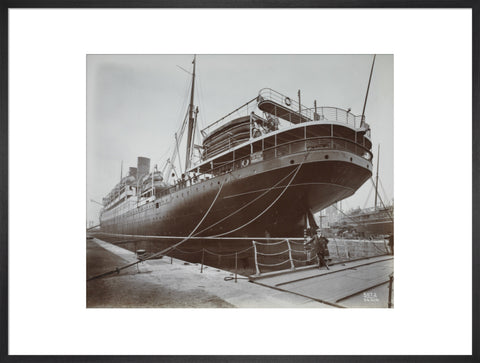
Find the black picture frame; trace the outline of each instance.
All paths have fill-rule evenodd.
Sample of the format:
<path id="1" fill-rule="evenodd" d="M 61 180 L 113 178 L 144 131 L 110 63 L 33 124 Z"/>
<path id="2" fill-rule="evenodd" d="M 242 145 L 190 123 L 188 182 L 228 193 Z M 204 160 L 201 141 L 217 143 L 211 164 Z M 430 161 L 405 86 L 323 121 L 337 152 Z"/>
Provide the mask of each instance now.
<path id="1" fill-rule="evenodd" d="M 267 0 L 258 1 L 246 0 L 205 0 L 200 3 L 190 0 L 143 0 L 139 1 L 127 0 L 12 0 L 2 2 L 0 10 L 0 47 L 1 51 L 0 62 L 0 159 L 1 163 L 0 180 L 0 296 L 0 319 L 1 323 L 0 336 L 0 357 L 2 362 L 112 362 L 116 361 L 129 362 L 182 362 L 186 361 L 207 362 L 293 362 L 315 362 L 319 361 L 332 362 L 370 362 L 374 361 L 393 362 L 426 362 L 479 361 L 479 346 L 480 294 L 479 290 L 480 250 L 479 244 L 480 220 L 479 195 L 480 183 L 480 134 L 479 130 L 480 84 L 479 66 L 480 62 L 480 3 L 474 0 L 446 0 L 442 1 L 386 0 L 283 0 L 279 1 Z M 472 167 L 473 203 L 472 220 L 473 224 L 472 261 L 472 356 L 467 356 L 100 356 L 14 356 L 8 354 L 8 244 L 8 209 L 9 205 L 8 182 L 8 152 L 9 148 L 8 129 L 8 10 L 16 8 L 192 8 L 200 8 L 396 8 L 472 8 L 473 25 L 472 30 L 472 87 L 473 114 L 472 125 Z"/>

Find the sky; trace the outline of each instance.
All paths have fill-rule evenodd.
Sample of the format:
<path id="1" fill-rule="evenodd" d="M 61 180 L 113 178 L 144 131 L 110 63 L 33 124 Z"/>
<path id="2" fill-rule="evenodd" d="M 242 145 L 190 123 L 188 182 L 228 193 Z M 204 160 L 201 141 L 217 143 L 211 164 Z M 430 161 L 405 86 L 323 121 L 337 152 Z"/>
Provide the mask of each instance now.
<path id="1" fill-rule="evenodd" d="M 161 169 L 173 150 L 175 132 L 179 129 L 187 111 L 190 84 L 193 55 L 87 55 L 87 220 L 97 223 L 101 206 L 90 200 L 100 202 L 120 179 L 122 161 L 124 177 L 130 166 L 136 166 L 137 155 L 151 158 L 151 166 L 158 165 Z M 262 88 L 269 87 L 296 100 L 297 92 L 301 90 L 302 104 L 312 108 L 315 99 L 318 106 L 332 106 L 350 110 L 354 115 L 361 115 L 365 98 L 373 55 L 201 55 L 197 55 L 195 105 L 199 107 L 198 121 L 199 127 L 203 128 L 255 97 Z M 394 199 L 393 170 L 393 55 L 377 55 L 374 68 L 365 111 L 366 122 L 370 124 L 374 167 L 376 171 L 377 149 L 380 143 L 379 177 L 380 181 L 379 194 L 386 204 Z M 372 183 L 368 181 L 351 197 L 341 202 L 343 210 L 360 207 L 374 207 L 374 193 Z"/>

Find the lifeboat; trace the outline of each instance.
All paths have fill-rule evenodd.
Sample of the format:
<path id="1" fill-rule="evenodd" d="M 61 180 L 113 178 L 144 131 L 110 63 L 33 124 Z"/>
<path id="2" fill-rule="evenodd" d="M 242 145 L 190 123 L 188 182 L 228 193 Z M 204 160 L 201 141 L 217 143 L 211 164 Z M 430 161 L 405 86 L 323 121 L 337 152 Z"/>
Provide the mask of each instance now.
<path id="1" fill-rule="evenodd" d="M 249 140 L 250 136 L 250 116 L 245 116 L 233 120 L 215 130 L 203 140 L 203 149 L 204 147 L 206 157 L 211 157 L 234 146 Z"/>

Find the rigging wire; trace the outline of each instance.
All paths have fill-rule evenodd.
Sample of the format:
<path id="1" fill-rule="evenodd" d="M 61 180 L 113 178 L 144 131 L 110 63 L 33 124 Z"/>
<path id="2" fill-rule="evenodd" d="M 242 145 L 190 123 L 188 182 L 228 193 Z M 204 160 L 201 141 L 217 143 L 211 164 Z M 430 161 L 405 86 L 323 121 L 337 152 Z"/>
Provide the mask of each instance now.
<path id="1" fill-rule="evenodd" d="M 201 77 L 197 76 L 198 83 L 197 96 L 200 105 L 202 109 L 202 111 L 200 114 L 200 121 L 201 125 L 200 129 L 201 129 L 205 128 L 206 124 L 205 118 L 204 115 L 206 115 L 206 112 L 204 96 L 205 93 L 203 87 L 203 82 Z"/>
<path id="2" fill-rule="evenodd" d="M 363 206 L 363 209 L 365 209 L 367 204 L 368 204 L 368 202 L 370 198 L 371 194 L 373 190 L 373 188 L 370 188 L 369 191 L 368 195 Z"/>
<path id="3" fill-rule="evenodd" d="M 379 183 L 381 187 L 384 197 L 387 197 L 387 194 L 383 186 L 383 184 L 380 178 L 379 179 Z M 388 200 L 387 201 L 388 203 Z"/>
<path id="4" fill-rule="evenodd" d="M 378 196 L 383 207 L 388 216 L 392 221 L 393 223 L 393 218 L 392 216 L 386 207 L 380 195 L 378 195 Z M 372 177 L 370 179 L 374 186 L 375 186 L 375 184 Z"/>
<path id="5" fill-rule="evenodd" d="M 222 233 L 222 234 L 215 235 L 214 237 L 218 237 L 226 235 L 237 231 L 252 223 L 259 218 L 265 213 L 281 198 L 293 181 L 298 173 L 298 172 L 305 161 L 309 153 L 310 152 L 307 152 L 304 158 L 297 168 L 294 174 L 288 183 L 283 190 L 271 204 L 259 214 L 246 223 L 230 231 Z"/>
<path id="6" fill-rule="evenodd" d="M 334 204 L 331 205 L 335 207 L 334 208 L 346 217 L 350 219 L 355 223 L 361 223 L 361 216 L 356 217 L 350 216 L 345 213 L 341 210 Z M 354 219 L 357 218 L 358 220 L 358 221 Z"/>
<path id="7" fill-rule="evenodd" d="M 208 230 L 227 219 L 243 210 L 244 209 L 262 197 L 272 190 L 279 184 L 291 175 L 295 170 L 294 168 L 293 170 L 271 187 L 255 198 L 234 212 L 228 215 L 211 225 L 198 232 L 196 235 L 200 234 Z"/>

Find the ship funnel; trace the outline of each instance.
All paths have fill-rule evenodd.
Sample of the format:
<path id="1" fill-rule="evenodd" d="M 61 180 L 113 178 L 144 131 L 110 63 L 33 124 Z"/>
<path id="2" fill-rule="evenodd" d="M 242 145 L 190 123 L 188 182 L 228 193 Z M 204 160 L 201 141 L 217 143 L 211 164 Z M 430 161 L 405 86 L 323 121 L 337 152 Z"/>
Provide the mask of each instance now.
<path id="1" fill-rule="evenodd" d="M 135 167 L 129 167 L 129 171 L 128 176 L 132 176 L 136 178 L 137 172 L 137 168 Z"/>
<path id="2" fill-rule="evenodd" d="M 141 177 L 148 174 L 150 171 L 150 159 L 145 157 L 138 157 L 137 160 L 137 180 L 140 180 Z"/>

